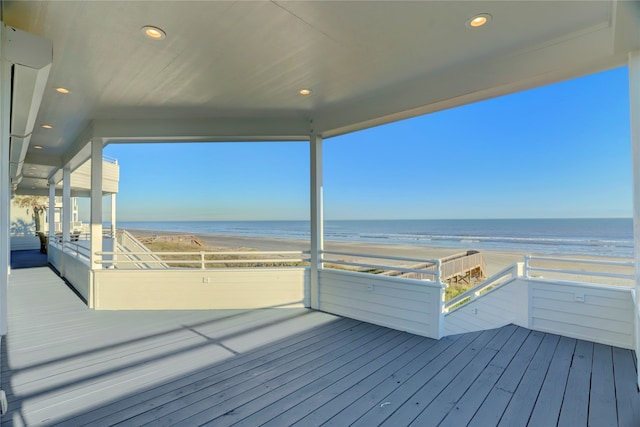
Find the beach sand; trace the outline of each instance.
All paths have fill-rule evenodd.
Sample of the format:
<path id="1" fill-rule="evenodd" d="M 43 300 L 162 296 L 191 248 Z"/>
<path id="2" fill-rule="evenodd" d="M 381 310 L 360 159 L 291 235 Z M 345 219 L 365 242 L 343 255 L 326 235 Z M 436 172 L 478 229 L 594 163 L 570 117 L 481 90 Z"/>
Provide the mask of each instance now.
<path id="1" fill-rule="evenodd" d="M 406 245 L 385 244 L 362 242 L 343 242 L 325 241 L 325 250 L 363 254 L 369 254 L 426 259 L 439 259 L 447 256 L 466 251 L 459 249 Z M 309 241 L 293 239 L 209 234 L 196 234 L 197 238 L 217 251 L 234 250 L 287 251 L 307 251 L 311 248 Z M 562 261 L 562 259 L 582 259 L 590 257 L 577 256 L 553 256 L 559 260 L 553 261 L 535 261 L 530 265 L 558 269 L 584 271 L 609 272 L 624 274 L 633 274 L 633 268 L 604 265 L 589 265 Z M 517 262 L 523 262 L 526 254 L 521 252 L 499 251 L 491 251 L 485 250 L 481 252 L 485 260 L 487 269 L 486 273 L 489 277 Z M 603 278 L 574 274 L 562 274 L 546 272 L 542 273 L 533 272 L 532 277 L 558 278 L 563 280 L 602 283 L 621 286 L 634 286 L 631 280 L 615 278 Z M 409 266 L 412 262 L 405 262 L 382 260 L 352 256 L 327 256 L 326 259 L 339 259 L 352 262 L 362 262 L 394 266 L 404 265 Z M 187 233 L 128 229 L 130 233 L 137 237 L 180 235 Z M 611 258 L 597 258 L 618 261 L 622 260 Z M 472 246 L 466 250 L 474 250 Z"/>

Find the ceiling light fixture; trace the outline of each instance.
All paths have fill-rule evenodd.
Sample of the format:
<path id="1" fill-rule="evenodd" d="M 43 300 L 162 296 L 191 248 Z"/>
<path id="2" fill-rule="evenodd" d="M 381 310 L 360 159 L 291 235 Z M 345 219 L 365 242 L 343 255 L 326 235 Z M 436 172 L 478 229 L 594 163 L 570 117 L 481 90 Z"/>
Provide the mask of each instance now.
<path id="1" fill-rule="evenodd" d="M 481 27 L 488 23 L 491 19 L 492 18 L 490 14 L 484 13 L 480 13 L 482 14 L 477 14 L 473 16 L 467 20 L 466 25 L 469 28 L 476 28 Z"/>
<path id="2" fill-rule="evenodd" d="M 156 40 L 161 40 L 165 38 L 166 37 L 166 33 L 161 28 L 153 26 L 142 26 L 141 30 L 145 36 L 151 39 Z"/>
<path id="3" fill-rule="evenodd" d="M 53 127 L 52 125 L 48 124 L 43 124 L 41 127 L 45 129 L 52 129 Z"/>
<path id="4" fill-rule="evenodd" d="M 70 92 L 70 90 L 66 88 L 62 87 L 58 87 L 55 89 L 58 93 L 65 94 L 69 94 Z"/>
<path id="5" fill-rule="evenodd" d="M 305 96 L 309 95 L 313 92 L 309 89 L 302 89 L 298 91 L 299 94 Z"/>

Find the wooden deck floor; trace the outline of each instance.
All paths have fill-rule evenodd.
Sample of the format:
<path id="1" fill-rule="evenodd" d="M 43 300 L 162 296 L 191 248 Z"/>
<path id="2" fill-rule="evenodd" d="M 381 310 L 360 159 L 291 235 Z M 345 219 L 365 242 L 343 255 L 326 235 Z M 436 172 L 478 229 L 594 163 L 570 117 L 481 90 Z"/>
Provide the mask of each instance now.
<path id="1" fill-rule="evenodd" d="M 128 426 L 152 425 L 273 426 L 495 426 L 640 426 L 640 398 L 635 383 L 635 359 L 631 351 L 509 326 L 489 331 L 461 335 L 437 341 L 315 311 L 300 309 L 152 312 L 98 312 L 87 309 L 47 267 L 12 271 L 9 290 L 10 330 L 2 346 L 2 385 L 8 396 L 10 412 L 2 418 L 3 425 Z"/>

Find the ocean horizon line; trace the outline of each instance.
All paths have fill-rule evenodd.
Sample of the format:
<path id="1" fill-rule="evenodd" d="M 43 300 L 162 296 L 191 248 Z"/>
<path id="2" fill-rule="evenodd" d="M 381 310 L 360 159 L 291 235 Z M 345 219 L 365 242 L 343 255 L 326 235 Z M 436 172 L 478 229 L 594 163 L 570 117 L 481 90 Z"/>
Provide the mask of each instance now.
<path id="1" fill-rule="evenodd" d="M 523 220 L 609 220 L 620 219 L 633 220 L 632 216 L 596 216 L 592 217 L 526 217 L 504 218 L 406 218 L 402 219 L 392 218 L 371 218 L 349 219 L 343 219 L 325 218 L 324 222 L 329 221 L 500 221 Z M 188 222 L 310 222 L 310 219 L 141 219 L 131 220 L 118 218 L 119 221 L 127 223 L 136 222 L 164 222 L 162 223 L 173 222 L 181 223 Z M 105 223 L 110 223 L 106 220 Z"/>

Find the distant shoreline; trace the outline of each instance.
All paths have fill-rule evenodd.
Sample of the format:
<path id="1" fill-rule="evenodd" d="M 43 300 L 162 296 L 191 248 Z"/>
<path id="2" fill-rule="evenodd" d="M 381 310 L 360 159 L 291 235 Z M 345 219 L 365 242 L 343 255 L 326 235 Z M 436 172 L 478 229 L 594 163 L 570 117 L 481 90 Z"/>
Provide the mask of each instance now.
<path id="1" fill-rule="evenodd" d="M 249 248 L 267 251 L 278 251 L 297 250 L 306 251 L 310 249 L 309 241 L 298 239 L 284 238 L 237 236 L 201 233 L 193 233 L 146 230 L 128 229 L 133 236 L 146 237 L 157 235 L 179 235 L 192 234 L 211 247 L 220 248 Z M 426 247 L 411 245 L 353 242 L 343 242 L 325 241 L 325 249 L 344 252 L 430 259 L 437 259 L 465 251 L 460 249 L 452 248 Z M 487 263 L 487 273 L 491 275 L 514 263 L 523 261 L 525 254 L 518 252 L 482 250 L 482 253 Z"/>

